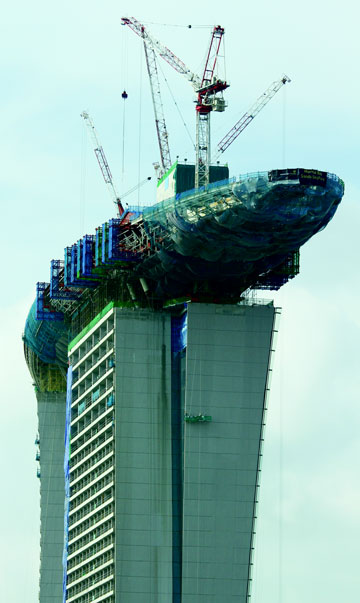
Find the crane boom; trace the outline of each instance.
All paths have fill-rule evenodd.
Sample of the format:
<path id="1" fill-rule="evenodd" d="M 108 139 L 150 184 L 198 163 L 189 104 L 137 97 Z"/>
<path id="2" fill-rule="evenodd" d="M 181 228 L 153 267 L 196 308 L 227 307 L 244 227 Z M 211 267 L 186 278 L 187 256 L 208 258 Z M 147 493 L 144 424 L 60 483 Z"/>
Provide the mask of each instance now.
<path id="1" fill-rule="evenodd" d="M 147 44 L 146 37 L 143 37 L 144 47 L 147 69 L 149 78 L 155 117 L 155 121 L 160 153 L 160 161 L 162 168 L 162 173 L 165 173 L 172 165 L 166 125 L 161 97 L 160 85 L 158 75 L 155 51 L 151 44 Z"/>
<path id="2" fill-rule="evenodd" d="M 232 143 L 239 135 L 251 122 L 254 118 L 267 104 L 280 89 L 282 86 L 291 81 L 288 76 L 284 75 L 283 77 L 271 84 L 268 88 L 256 101 L 251 107 L 230 130 L 217 145 L 218 150 L 217 157 L 219 157 Z"/>
<path id="3" fill-rule="evenodd" d="M 155 49 L 160 56 L 167 62 L 178 72 L 186 77 L 190 82 L 195 90 L 196 92 L 201 86 L 201 79 L 194 73 L 169 49 L 158 40 L 151 35 L 142 24 L 133 17 L 130 18 L 122 17 L 122 24 L 128 26 L 139 36 L 146 39 Z"/>
<path id="4" fill-rule="evenodd" d="M 211 37 L 211 39 L 205 64 L 204 70 L 201 83 L 201 91 L 203 95 L 205 91 L 204 88 L 209 86 L 213 83 L 213 79 L 218 56 L 220 48 L 221 41 L 225 31 L 219 24 L 218 26 L 214 26 Z"/>
<path id="5" fill-rule="evenodd" d="M 117 192 L 114 184 L 112 175 L 105 154 L 101 145 L 99 141 L 97 133 L 93 122 L 89 114 L 85 110 L 81 114 L 87 126 L 92 140 L 94 145 L 94 151 L 105 182 L 107 185 L 108 189 L 115 204 L 118 206 L 119 213 L 120 217 L 124 211 L 124 209 L 121 203 L 120 197 Z"/>
<path id="6" fill-rule="evenodd" d="M 155 51 L 177 71 L 188 79 L 197 93 L 196 112 L 196 153 L 195 176 L 195 189 L 209 183 L 210 175 L 210 115 L 212 111 L 224 111 L 226 106 L 222 93 L 228 86 L 227 82 L 216 78 L 214 74 L 224 30 L 220 25 L 214 26 L 208 51 L 202 78 L 191 72 L 181 60 L 171 51 L 149 33 L 142 24 L 132 17 L 128 18 L 122 17 L 122 24 L 128 26 L 138 35 L 143 38 L 147 64 L 150 79 L 161 158 L 162 168 L 166 169 L 166 161 L 162 150 L 167 149 L 169 161 L 170 157 L 165 120 L 157 116 L 156 102 L 159 98 L 159 115 L 163 116 L 159 85 L 157 75 Z M 289 77 L 285 75 L 271 84 L 217 145 L 217 158 L 222 154 L 267 104 L 284 84 L 291 81 Z"/>
<path id="7" fill-rule="evenodd" d="M 138 35 L 143 38 L 145 49 L 149 46 L 155 51 L 177 71 L 189 80 L 197 94 L 196 113 L 196 153 L 195 176 L 195 188 L 205 185 L 209 182 L 210 160 L 210 114 L 212 110 L 224 111 L 226 105 L 222 97 L 216 96 L 229 86 L 226 82 L 215 78 L 214 74 L 222 38 L 225 30 L 219 25 L 213 28 L 212 34 L 202 78 L 193 73 L 177 56 L 149 33 L 142 24 L 133 17 L 129 18 L 122 17 L 122 24 L 128 26 Z M 155 113 L 155 117 L 161 154 L 165 144 L 161 145 L 163 137 L 159 132 L 161 121 L 157 119 L 154 98 L 154 83 L 155 77 L 151 75 L 148 63 L 148 69 L 152 90 Z"/>

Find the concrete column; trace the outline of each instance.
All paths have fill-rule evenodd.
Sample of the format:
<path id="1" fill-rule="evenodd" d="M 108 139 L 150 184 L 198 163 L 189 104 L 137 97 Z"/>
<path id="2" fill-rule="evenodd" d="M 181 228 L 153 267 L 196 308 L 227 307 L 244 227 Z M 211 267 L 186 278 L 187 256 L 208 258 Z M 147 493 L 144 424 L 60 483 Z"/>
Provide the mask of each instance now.
<path id="1" fill-rule="evenodd" d="M 188 331 L 186 371 L 185 412 L 192 416 L 200 414 L 211 416 L 211 422 L 185 422 L 184 430 L 183 538 L 182 603 L 247 603 L 255 502 L 257 495 L 258 467 L 262 433 L 265 394 L 274 320 L 274 306 L 227 306 L 200 304 L 188 304 Z"/>
<path id="2" fill-rule="evenodd" d="M 65 416 L 66 393 L 45 393 L 37 392 L 40 447 L 40 464 L 41 476 L 40 480 L 41 498 L 41 522 L 40 535 L 41 553 L 40 576 L 40 603 L 62 603 L 63 597 L 62 587 L 63 579 L 62 556 L 63 552 L 64 532 L 64 451 Z"/>

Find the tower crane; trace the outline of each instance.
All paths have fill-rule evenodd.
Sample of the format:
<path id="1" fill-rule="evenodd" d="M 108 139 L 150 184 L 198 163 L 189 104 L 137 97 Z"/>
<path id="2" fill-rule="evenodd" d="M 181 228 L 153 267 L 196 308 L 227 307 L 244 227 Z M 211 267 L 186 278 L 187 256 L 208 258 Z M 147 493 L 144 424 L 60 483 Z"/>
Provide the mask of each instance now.
<path id="1" fill-rule="evenodd" d="M 221 26 L 215 26 L 213 30 L 200 88 L 197 92 L 198 96 L 196 107 L 196 153 L 195 186 L 196 188 L 209 183 L 209 175 L 211 152 L 210 125 L 210 114 L 212 110 L 224 112 L 226 104 L 222 96 L 222 92 L 230 86 L 226 82 L 215 78 L 214 74 L 224 30 Z M 216 96 L 221 93 L 221 97 Z"/>
<path id="2" fill-rule="evenodd" d="M 115 204 L 117 205 L 120 217 L 125 212 L 121 202 L 120 197 L 115 187 L 112 176 L 105 154 L 101 145 L 93 122 L 89 114 L 85 110 L 81 114 L 87 126 L 94 145 L 94 151 L 105 182 L 107 185 L 108 189 Z"/>
<path id="3" fill-rule="evenodd" d="M 214 74 L 224 29 L 220 26 L 214 26 L 203 74 L 201 78 L 190 70 L 173 52 L 152 36 L 142 24 L 133 17 L 122 19 L 122 24 L 128 26 L 143 39 L 150 82 L 155 113 L 155 119 L 158 133 L 161 161 L 167 153 L 167 135 L 165 121 L 160 119 L 157 110 L 155 99 L 160 99 L 160 89 L 155 69 L 149 67 L 148 48 L 152 54 L 156 52 L 178 72 L 188 79 L 197 94 L 196 113 L 196 151 L 195 184 L 196 188 L 209 182 L 210 148 L 210 114 L 211 110 L 224 111 L 225 103 L 223 99 L 216 96 L 229 86 L 220 79 L 215 79 Z M 162 129 L 159 135 L 159 124 L 162 124 Z M 162 106 L 161 101 L 156 104 Z"/>
<path id="4" fill-rule="evenodd" d="M 208 184 L 209 176 L 211 151 L 210 138 L 210 115 L 213 110 L 221 112 L 225 110 L 226 104 L 223 98 L 223 91 L 230 86 L 224 81 L 215 77 L 214 75 L 224 30 L 220 25 L 214 27 L 212 33 L 202 78 L 193 72 L 169 49 L 149 33 L 147 29 L 133 17 L 129 18 L 122 17 L 122 24 L 126 25 L 144 40 L 145 53 L 149 48 L 161 57 L 179 73 L 188 79 L 197 95 L 196 108 L 196 154 L 195 177 L 195 188 Z M 257 100 L 220 142 L 217 147 L 217 157 L 226 150 L 238 136 L 251 122 L 254 118 L 266 105 L 283 85 L 292 80 L 285 75 L 272 84 Z M 155 120 L 158 120 L 155 107 L 154 96 L 155 87 L 160 99 L 160 89 L 156 77 L 147 66 L 152 90 L 155 113 Z M 162 137 L 158 135 L 161 157 L 165 146 Z M 163 120 L 164 127 L 166 132 L 165 120 Z M 167 143 L 167 132 L 165 138 Z"/>
<path id="5" fill-rule="evenodd" d="M 84 119 L 87 126 L 94 145 L 94 151 L 100 167 L 104 180 L 107 185 L 109 191 L 114 202 L 118 206 L 119 217 L 124 217 L 125 209 L 122 204 L 121 198 L 123 199 L 124 197 L 133 192 L 151 179 L 150 175 L 125 193 L 120 197 L 115 187 L 112 176 L 105 154 L 101 145 L 93 122 L 89 114 L 85 110 L 80 114 Z M 124 91 L 121 96 L 126 99 L 128 94 Z"/>
<path id="6" fill-rule="evenodd" d="M 217 158 L 226 150 L 239 135 L 251 122 L 255 117 L 268 103 L 281 88 L 284 85 L 292 80 L 284 74 L 280 79 L 272 83 L 267 89 L 255 102 L 230 130 L 217 145 Z"/>
<path id="7" fill-rule="evenodd" d="M 170 168 L 172 163 L 171 159 L 166 125 L 161 97 L 160 85 L 158 75 L 155 50 L 152 45 L 148 45 L 144 36 L 144 47 L 147 69 L 151 85 L 151 91 L 155 117 L 155 122 L 159 146 L 160 152 L 160 161 L 161 167 L 160 176 Z"/>
<path id="8" fill-rule="evenodd" d="M 131 29 L 140 37 L 146 40 L 147 43 L 152 45 L 159 56 L 161 57 L 179 73 L 185 76 L 193 86 L 196 91 L 201 85 L 201 79 L 189 69 L 186 66 L 174 53 L 153 36 L 150 33 L 142 24 L 133 17 L 129 18 L 124 17 L 121 19 L 122 25 L 126 25 Z"/>
<path id="9" fill-rule="evenodd" d="M 126 25 L 140 37 L 143 41 L 147 68 L 150 84 L 152 98 L 155 118 L 155 122 L 159 146 L 161 167 L 160 176 L 171 167 L 171 160 L 168 136 L 161 97 L 161 93 L 156 60 L 156 52 L 177 71 L 186 77 L 196 87 L 200 85 L 200 81 L 196 75 L 190 71 L 182 61 L 173 53 L 168 48 L 164 46 L 149 33 L 143 24 L 132 17 L 131 19 L 123 17 L 122 24 Z"/>

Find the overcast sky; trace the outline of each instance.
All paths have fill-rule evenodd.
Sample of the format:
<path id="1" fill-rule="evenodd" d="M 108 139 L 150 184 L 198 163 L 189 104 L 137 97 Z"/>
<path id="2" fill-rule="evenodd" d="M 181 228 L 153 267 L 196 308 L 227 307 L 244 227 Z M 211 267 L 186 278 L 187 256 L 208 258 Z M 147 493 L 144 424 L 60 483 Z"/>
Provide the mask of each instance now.
<path id="1" fill-rule="evenodd" d="M 3 415 L 1 420 L 2 470 L 0 576 L 2 602 L 25 603 L 37 601 L 39 554 L 39 482 L 36 477 L 34 440 L 37 427 L 35 396 L 23 357 L 21 336 L 38 281 L 49 281 L 50 259 L 63 258 L 63 249 L 115 214 L 112 201 L 103 182 L 80 113 L 87 108 L 93 118 L 118 187 L 123 194 L 152 173 L 158 154 L 148 81 L 140 38 L 120 24 L 122 16 L 134 15 L 194 70 L 200 72 L 212 25 L 225 26 L 226 76 L 231 85 L 227 93 L 228 109 L 213 118 L 214 145 L 270 83 L 285 73 L 292 78 L 223 157 L 229 163 L 231 175 L 286 166 L 313 168 L 334 172 L 345 180 L 346 194 L 331 224 L 301 250 L 301 274 L 273 297 L 282 310 L 267 421 L 253 580 L 253 603 L 335 603 L 359 600 L 360 489 L 359 484 L 359 228 L 360 224 L 359 149 L 359 9 L 356 0 L 285 2 L 209 2 L 153 3 L 135 0 L 130 3 L 65 0 L 57 5 L 39 0 L 28 3 L 16 0 L 3 8 L 1 23 L 1 167 L 2 339 L 1 354 Z M 193 139 L 195 114 L 191 86 L 164 63 L 162 69 L 172 93 L 163 82 L 163 100 L 173 158 L 193 160 L 192 144 L 172 99 L 173 94 Z M 155 177 L 128 201 L 153 204 L 155 196 Z M 125 88 L 128 94 L 125 106 L 120 94 Z"/>

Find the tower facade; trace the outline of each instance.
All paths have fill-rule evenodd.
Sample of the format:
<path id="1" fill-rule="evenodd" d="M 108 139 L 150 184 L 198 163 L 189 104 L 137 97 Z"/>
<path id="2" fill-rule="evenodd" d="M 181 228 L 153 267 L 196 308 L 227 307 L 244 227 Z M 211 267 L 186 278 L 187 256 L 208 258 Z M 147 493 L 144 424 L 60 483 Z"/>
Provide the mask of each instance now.
<path id="1" fill-rule="evenodd" d="M 38 442 L 40 453 L 38 475 L 40 479 L 40 519 L 41 523 L 40 538 L 40 548 L 41 552 L 39 589 L 41 594 L 41 602 L 58 603 L 62 601 L 63 590 L 62 588 L 63 574 L 61 561 L 64 543 L 64 462 L 65 402 L 65 392 L 45 392 L 37 391 L 38 424 Z"/>
<path id="2" fill-rule="evenodd" d="M 69 601 L 86 601 L 90 600 L 113 601 L 114 597 L 115 488 L 114 385 L 114 327 L 113 316 L 108 316 L 86 335 L 69 353 L 70 367 L 68 371 L 66 438 L 67 446 L 65 468 L 67 501 L 65 515 L 66 530 L 64 552 L 64 598 Z"/>
<path id="3" fill-rule="evenodd" d="M 225 305 L 191 303 L 176 312 L 121 308 L 112 303 L 76 337 L 69 347 L 67 414 L 69 473 L 69 500 L 65 554 L 66 601 L 81 603 L 92 601 L 135 603 L 227 602 L 234 599 L 246 603 L 249 595 L 252 544 L 267 383 L 275 315 L 274 305 Z"/>

